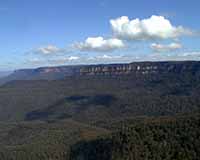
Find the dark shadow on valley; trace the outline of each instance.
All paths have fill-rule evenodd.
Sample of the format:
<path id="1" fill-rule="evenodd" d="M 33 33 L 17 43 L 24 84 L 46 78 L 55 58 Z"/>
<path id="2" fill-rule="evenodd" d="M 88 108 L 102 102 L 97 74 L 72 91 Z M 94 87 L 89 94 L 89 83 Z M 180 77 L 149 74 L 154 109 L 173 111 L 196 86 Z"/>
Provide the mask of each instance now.
<path id="1" fill-rule="evenodd" d="M 109 139 L 104 138 L 106 139 L 101 138 L 103 139 L 99 139 L 87 141 L 81 141 L 73 145 L 72 146 L 70 152 L 70 159 L 77 160 L 111 160 L 112 158 L 112 148 L 113 142 Z"/>
<path id="2" fill-rule="evenodd" d="M 49 106 L 44 109 L 40 110 L 37 110 L 27 113 L 25 117 L 25 120 L 31 121 L 36 120 L 45 120 L 53 116 L 56 116 L 56 120 L 57 119 L 71 118 L 73 116 L 69 113 L 68 113 L 68 108 L 67 104 L 70 104 L 72 106 L 77 106 L 73 109 L 73 114 L 74 113 L 79 113 L 82 111 L 86 110 L 87 108 L 92 106 L 93 107 L 98 106 L 109 107 L 113 102 L 117 100 L 117 98 L 112 95 L 106 94 L 100 94 L 102 95 L 87 96 L 79 95 L 75 95 L 67 97 L 56 102 L 52 105 Z M 72 111 L 69 111 L 70 112 L 72 112 Z"/>

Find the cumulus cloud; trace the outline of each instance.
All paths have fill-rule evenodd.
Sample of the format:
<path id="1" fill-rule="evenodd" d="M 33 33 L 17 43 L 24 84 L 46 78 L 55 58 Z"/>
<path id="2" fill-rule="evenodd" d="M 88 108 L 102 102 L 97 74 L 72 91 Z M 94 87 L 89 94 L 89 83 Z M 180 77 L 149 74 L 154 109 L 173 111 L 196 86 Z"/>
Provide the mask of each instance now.
<path id="1" fill-rule="evenodd" d="M 85 40 L 81 42 L 78 42 L 64 48 L 60 48 L 54 45 L 49 45 L 34 49 L 30 51 L 30 55 L 39 56 L 31 61 L 35 64 L 51 64 L 62 64 L 97 63 L 120 62 L 125 62 L 147 60 L 170 60 L 179 58 L 180 59 L 195 59 L 195 57 L 200 57 L 199 52 L 185 53 L 179 54 L 179 52 L 170 52 L 176 50 L 183 48 L 182 47 L 179 37 L 183 36 L 198 35 L 197 32 L 195 32 L 182 26 L 176 26 L 171 23 L 169 19 L 163 16 L 158 16 L 154 15 L 146 19 L 140 19 L 138 18 L 130 20 L 126 15 L 115 19 L 111 19 L 110 22 L 113 33 L 112 35 L 107 35 L 111 38 L 97 37 L 89 37 Z M 132 40 L 138 40 L 143 45 L 143 40 L 151 40 L 152 44 L 151 43 L 150 48 L 155 52 L 151 54 L 137 53 L 142 51 L 131 48 Z M 110 52 L 123 48 L 127 48 L 124 56 L 117 55 Z M 97 55 L 96 54 L 92 55 L 88 53 L 83 55 L 76 51 L 85 51 L 102 52 Z M 167 40 L 172 40 L 173 43 L 167 44 L 160 44 L 161 39 L 163 43 L 169 41 Z M 158 54 L 161 52 L 169 52 L 164 54 Z M 142 45 L 141 48 L 146 48 Z M 144 44 L 148 45 L 149 42 Z M 152 43 L 157 42 L 159 43 Z"/>
<path id="2" fill-rule="evenodd" d="M 151 43 L 151 48 L 156 52 L 166 52 L 173 51 L 179 49 L 183 48 L 181 47 L 183 46 L 179 43 L 177 43 L 165 44 L 167 45 L 163 44 L 153 43 L 152 45 Z"/>
<path id="3" fill-rule="evenodd" d="M 181 26 L 173 26 L 169 20 L 162 16 L 160 16 L 152 15 L 150 18 L 141 20 L 137 18 L 137 19 L 130 20 L 127 16 L 123 16 L 116 19 L 114 19 L 110 20 L 111 27 L 114 35 L 119 38 L 121 39 L 132 40 L 140 40 L 159 39 L 165 39 L 176 38 L 180 36 L 187 35 L 192 35 L 193 33 L 192 31 Z"/>
<path id="4" fill-rule="evenodd" d="M 37 50 L 36 48 L 36 52 L 40 54 L 47 55 L 51 55 L 56 53 L 61 52 L 62 49 L 59 48 L 53 45 L 49 45 L 47 46 L 38 48 Z"/>
<path id="5" fill-rule="evenodd" d="M 105 39 L 102 37 L 90 37 L 86 39 L 85 42 L 82 42 L 74 44 L 74 47 L 79 50 L 82 51 L 91 51 L 104 52 L 111 51 L 125 47 L 125 45 L 122 40 L 115 38 Z"/>

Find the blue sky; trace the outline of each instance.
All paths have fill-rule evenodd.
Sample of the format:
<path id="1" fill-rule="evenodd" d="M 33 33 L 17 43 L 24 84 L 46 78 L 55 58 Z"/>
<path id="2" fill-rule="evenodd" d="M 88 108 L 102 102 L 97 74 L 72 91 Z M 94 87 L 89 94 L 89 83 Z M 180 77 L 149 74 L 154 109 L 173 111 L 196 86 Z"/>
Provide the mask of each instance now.
<path id="1" fill-rule="evenodd" d="M 149 1 L 145 0 L 73 0 L 0 0 L 0 70 L 6 70 L 30 67 L 35 67 L 47 65 L 80 64 L 125 62 L 143 60 L 182 60 L 198 59 L 200 55 L 199 37 L 200 23 L 199 19 L 200 15 L 199 11 L 200 1 L 196 0 L 185 1 L 181 0 L 168 0 L 164 1 L 158 0 L 153 0 Z M 126 16 L 130 22 L 138 18 L 139 20 L 138 25 L 140 26 L 141 32 L 136 35 L 134 31 L 135 27 L 128 22 L 123 26 L 128 26 L 128 29 L 120 26 L 112 26 L 110 22 L 111 18 L 114 22 L 125 21 L 121 16 Z M 158 29 L 153 32 L 154 28 L 149 28 L 148 24 L 166 22 L 167 20 L 174 29 L 169 31 L 169 27 L 161 33 Z M 143 25 L 143 19 L 149 19 L 147 25 Z M 120 27 L 124 29 L 123 31 L 119 30 Z M 151 15 L 155 15 L 154 19 Z M 182 25 L 182 29 L 178 28 Z"/>

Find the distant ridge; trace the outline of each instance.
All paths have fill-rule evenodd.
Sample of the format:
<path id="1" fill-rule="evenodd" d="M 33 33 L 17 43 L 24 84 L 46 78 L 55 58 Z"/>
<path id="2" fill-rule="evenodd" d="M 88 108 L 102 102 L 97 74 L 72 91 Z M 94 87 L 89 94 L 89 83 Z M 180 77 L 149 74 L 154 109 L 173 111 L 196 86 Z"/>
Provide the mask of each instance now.
<path id="1" fill-rule="evenodd" d="M 46 67 L 42 67 L 34 69 L 23 69 L 14 71 L 14 72 L 6 77 L 0 79 L 0 84 L 4 84 L 10 81 L 17 80 L 52 80 L 63 79 L 66 77 L 73 76 L 94 75 L 113 75 L 134 74 L 139 75 L 153 74 L 164 73 L 175 72 L 173 73 L 190 72 L 196 74 L 200 74 L 200 62 L 198 61 L 165 61 L 161 62 L 135 62 L 131 63 L 115 64 L 108 64 L 88 65 L 66 66 Z"/>
<path id="2" fill-rule="evenodd" d="M 0 71 L 0 78 L 6 77 L 7 76 L 11 74 L 13 72 L 11 71 Z"/>

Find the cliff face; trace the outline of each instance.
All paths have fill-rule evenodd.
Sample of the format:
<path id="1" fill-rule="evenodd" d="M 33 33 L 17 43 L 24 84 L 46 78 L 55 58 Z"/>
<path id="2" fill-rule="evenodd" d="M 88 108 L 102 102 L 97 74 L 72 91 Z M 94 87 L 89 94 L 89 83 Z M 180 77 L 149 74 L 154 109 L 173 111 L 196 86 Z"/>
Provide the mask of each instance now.
<path id="1" fill-rule="evenodd" d="M 113 75 L 132 74 L 139 74 L 144 75 L 148 74 L 165 73 L 177 73 L 190 72 L 195 73 L 200 72 L 200 62 L 136 62 L 138 63 L 123 64 L 103 65 L 86 66 L 81 68 L 80 71 L 80 75 Z"/>
<path id="2" fill-rule="evenodd" d="M 190 61 L 185 61 L 181 62 L 137 62 L 126 64 L 113 64 L 95 65 L 75 66 L 50 67 L 46 67 L 35 69 L 19 70 L 14 73 L 15 74 L 19 76 L 22 75 L 30 76 L 31 75 L 41 75 L 39 76 L 46 75 L 62 75 L 62 77 L 70 76 L 87 75 L 112 75 L 133 74 L 141 74 L 143 75 L 147 74 L 166 73 L 172 72 L 176 73 L 189 72 L 195 73 L 200 71 L 200 62 Z"/>
<path id="3" fill-rule="evenodd" d="M 139 73 L 145 74 L 152 73 L 156 73 L 158 69 L 158 66 L 150 64 L 149 65 L 139 64 L 123 64 L 119 65 L 106 65 L 94 66 L 90 66 L 84 67 L 80 69 L 80 75 L 120 75 L 124 74 Z"/>
<path id="4" fill-rule="evenodd" d="M 34 69 L 30 69 L 18 70 L 14 72 L 14 73 L 3 79 L 0 79 L 0 84 L 8 82 L 14 80 L 49 80 L 64 79 L 65 77 L 74 76 L 88 76 L 97 75 L 101 76 L 112 75 L 121 75 L 128 74 L 139 75 L 160 74 L 167 73 L 165 74 L 172 73 L 179 74 L 187 72 L 200 75 L 200 62 L 192 61 L 185 61 L 181 62 L 137 62 L 126 64 L 116 64 L 94 65 L 71 66 L 45 67 Z"/>

